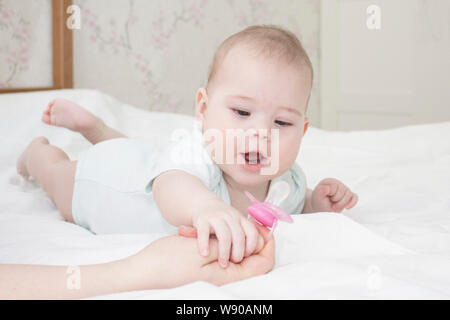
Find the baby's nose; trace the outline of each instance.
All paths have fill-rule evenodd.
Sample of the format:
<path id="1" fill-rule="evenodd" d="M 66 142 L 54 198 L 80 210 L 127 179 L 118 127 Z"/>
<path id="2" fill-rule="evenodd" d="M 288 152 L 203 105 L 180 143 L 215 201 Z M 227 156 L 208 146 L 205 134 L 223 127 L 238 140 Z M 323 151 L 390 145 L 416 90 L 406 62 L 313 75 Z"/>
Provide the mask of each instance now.
<path id="1" fill-rule="evenodd" d="M 251 143 L 256 144 L 261 146 L 270 143 L 270 137 L 267 129 L 252 129 L 248 131 L 249 134 L 247 135 L 248 143 Z"/>
<path id="2" fill-rule="evenodd" d="M 264 128 L 259 128 L 257 129 L 253 128 L 249 130 L 249 136 L 252 137 L 256 137 L 264 139 L 267 139 L 268 137 L 268 130 Z"/>

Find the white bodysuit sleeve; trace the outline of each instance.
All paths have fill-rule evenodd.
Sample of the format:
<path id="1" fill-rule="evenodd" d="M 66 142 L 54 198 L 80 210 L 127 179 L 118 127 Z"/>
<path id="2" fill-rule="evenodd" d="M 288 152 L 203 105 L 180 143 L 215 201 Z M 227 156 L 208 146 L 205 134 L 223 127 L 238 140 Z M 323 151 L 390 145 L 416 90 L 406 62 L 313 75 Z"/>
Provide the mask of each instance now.
<path id="1" fill-rule="evenodd" d="M 303 171 L 299 165 L 295 162 L 293 166 L 284 174 L 280 178 L 280 180 L 285 181 L 289 184 L 290 189 L 289 196 L 281 202 L 280 206 L 287 212 L 290 214 L 298 214 L 302 213 L 305 202 L 307 186 L 306 177 Z"/>
<path id="2" fill-rule="evenodd" d="M 220 168 L 214 163 L 204 145 L 201 132 L 194 131 L 181 137 L 174 142 L 173 142 L 161 151 L 152 170 L 149 183 L 147 186 L 147 191 L 150 192 L 154 179 L 161 174 L 167 171 L 174 170 L 180 170 L 197 177 L 202 181 L 209 190 L 211 190 L 217 185 L 220 178 Z"/>

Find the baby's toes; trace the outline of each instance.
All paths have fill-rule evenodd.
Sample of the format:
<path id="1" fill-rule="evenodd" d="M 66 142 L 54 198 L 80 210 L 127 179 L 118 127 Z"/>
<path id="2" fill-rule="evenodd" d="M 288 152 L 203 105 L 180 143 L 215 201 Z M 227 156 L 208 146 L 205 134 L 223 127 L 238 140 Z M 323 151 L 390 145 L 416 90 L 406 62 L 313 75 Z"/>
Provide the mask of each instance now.
<path id="1" fill-rule="evenodd" d="M 50 110 L 48 109 L 43 112 L 41 120 L 45 123 L 50 125 L 51 123 L 51 119 Z"/>
<path id="2" fill-rule="evenodd" d="M 52 110 L 56 100 L 54 98 L 48 105 L 44 112 L 43 113 L 41 120 L 45 123 L 48 124 L 52 124 L 51 121 L 51 116 Z"/>
<path id="3" fill-rule="evenodd" d="M 57 99 L 54 99 L 50 101 L 48 105 L 48 110 L 50 110 L 53 106 L 55 103 Z"/>

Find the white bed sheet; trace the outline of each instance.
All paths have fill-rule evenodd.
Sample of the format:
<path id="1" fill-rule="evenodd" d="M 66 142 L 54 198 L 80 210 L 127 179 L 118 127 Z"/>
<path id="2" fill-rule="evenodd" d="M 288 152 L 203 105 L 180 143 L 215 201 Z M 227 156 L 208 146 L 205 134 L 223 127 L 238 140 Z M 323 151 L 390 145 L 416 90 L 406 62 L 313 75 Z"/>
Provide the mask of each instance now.
<path id="1" fill-rule="evenodd" d="M 198 282 L 174 289 L 132 292 L 96 297 L 101 299 L 343 299 L 450 298 L 450 121 L 436 124 L 412 126 L 383 131 L 333 132 L 310 128 L 304 140 L 298 159 L 306 174 L 309 187 L 314 187 L 322 178 L 333 177 L 340 179 L 359 194 L 360 200 L 355 208 L 342 214 L 322 213 L 295 216 L 295 223 L 291 225 L 281 224 L 276 231 L 276 265 L 273 271 L 265 275 L 219 287 L 203 282 Z M 192 117 L 172 114 L 147 112 L 122 103 L 114 98 L 94 90 L 62 90 L 56 91 L 0 95 L 0 263 L 19 263 L 69 265 L 105 262 L 132 255 L 162 234 L 133 234 L 95 235 L 80 227 L 63 221 L 57 210 L 39 187 L 20 178 L 15 172 L 15 163 L 19 154 L 33 137 L 43 135 L 49 138 L 51 143 L 63 148 L 74 158 L 89 145 L 82 137 L 64 129 L 47 126 L 40 122 L 41 112 L 53 97 L 63 97 L 77 102 L 104 119 L 108 124 L 133 137 L 147 138 L 154 143 L 163 144 L 169 141 L 171 131 L 176 128 L 192 128 Z"/>

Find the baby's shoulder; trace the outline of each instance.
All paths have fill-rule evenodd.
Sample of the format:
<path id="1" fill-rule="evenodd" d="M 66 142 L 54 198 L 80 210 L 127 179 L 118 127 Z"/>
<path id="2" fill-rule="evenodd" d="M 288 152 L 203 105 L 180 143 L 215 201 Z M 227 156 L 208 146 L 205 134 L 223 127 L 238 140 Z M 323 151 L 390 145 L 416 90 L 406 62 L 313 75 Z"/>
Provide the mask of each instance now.
<path id="1" fill-rule="evenodd" d="M 286 173 L 282 175 L 282 180 L 284 180 L 291 183 L 295 183 L 297 185 L 302 185 L 306 184 L 306 176 L 303 170 L 300 165 L 296 162 L 294 162 L 294 163 L 291 167 Z"/>

